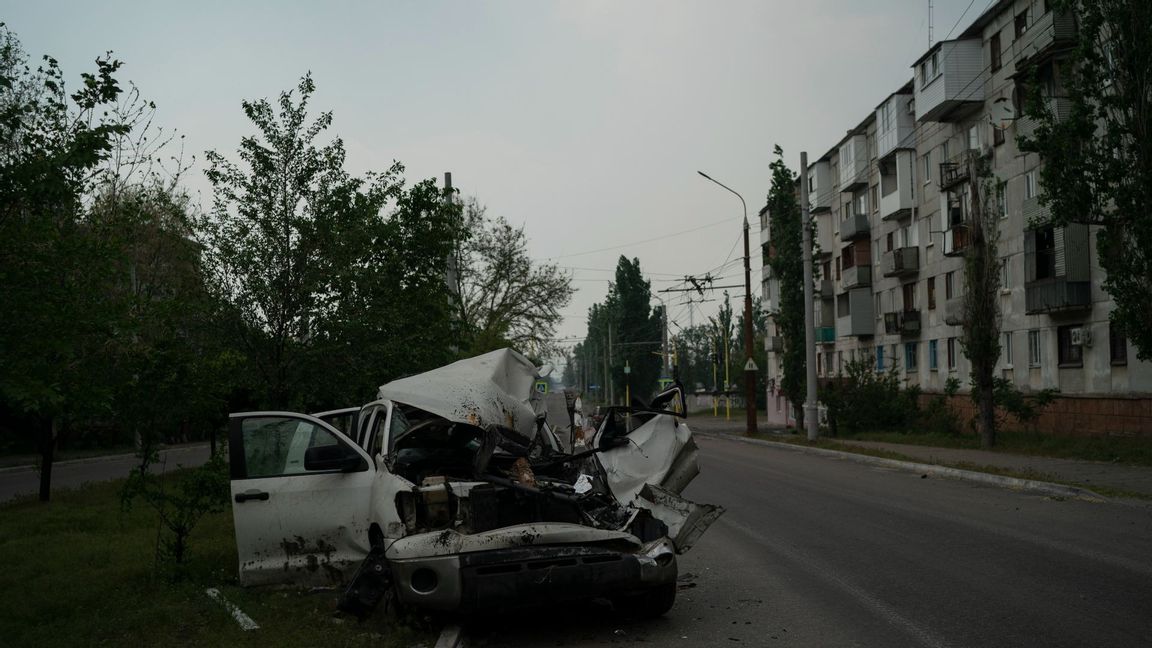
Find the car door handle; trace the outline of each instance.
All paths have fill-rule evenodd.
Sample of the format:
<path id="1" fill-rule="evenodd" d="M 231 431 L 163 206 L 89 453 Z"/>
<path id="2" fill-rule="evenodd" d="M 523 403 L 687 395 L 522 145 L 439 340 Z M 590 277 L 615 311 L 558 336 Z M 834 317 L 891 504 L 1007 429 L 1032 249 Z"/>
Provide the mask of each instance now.
<path id="1" fill-rule="evenodd" d="M 236 494 L 235 497 L 235 502 L 240 503 L 250 500 L 260 500 L 264 501 L 268 500 L 270 496 L 268 492 L 254 490 L 250 490 L 245 492 Z"/>

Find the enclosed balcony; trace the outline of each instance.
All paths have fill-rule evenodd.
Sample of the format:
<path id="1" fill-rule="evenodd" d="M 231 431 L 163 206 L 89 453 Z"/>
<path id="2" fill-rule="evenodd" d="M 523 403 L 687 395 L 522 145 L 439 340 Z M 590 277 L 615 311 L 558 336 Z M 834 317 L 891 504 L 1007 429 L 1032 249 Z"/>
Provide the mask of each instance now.
<path id="1" fill-rule="evenodd" d="M 921 329 L 921 321 L 920 312 L 916 310 L 900 310 L 902 311 L 888 312 L 884 313 L 885 330 L 887 334 L 916 335 L 920 333 Z"/>
<path id="2" fill-rule="evenodd" d="M 937 44 L 913 65 L 915 80 L 915 105 L 917 122 L 944 122 L 957 120 L 983 104 L 985 83 L 987 72 L 983 60 L 983 38 L 971 39 L 943 41 Z"/>
<path id="3" fill-rule="evenodd" d="M 837 192 L 831 181 L 830 163 L 826 159 L 810 165 L 808 171 L 809 195 L 809 206 L 811 213 L 815 214 L 828 211 L 832 208 Z"/>
<path id="4" fill-rule="evenodd" d="M 860 288 L 841 293 L 837 298 L 837 320 L 835 329 L 841 337 L 863 337 L 875 335 L 875 317 L 873 301 L 871 291 L 866 288 Z"/>
<path id="5" fill-rule="evenodd" d="M 940 171 L 939 184 L 941 191 L 949 191 L 970 179 L 970 163 L 973 155 L 979 154 L 974 150 L 967 150 L 947 161 L 943 162 L 939 165 Z"/>
<path id="6" fill-rule="evenodd" d="M 1012 55 L 1018 69 L 1025 67 L 1035 59 L 1042 58 L 1052 51 L 1075 44 L 1076 34 L 1075 18 L 1071 13 L 1048 10 L 1034 19 L 1025 32 L 1012 43 Z"/>
<path id="7" fill-rule="evenodd" d="M 897 248 L 885 253 L 884 258 L 883 273 L 885 277 L 895 277 L 912 275 L 919 272 L 919 247 L 910 246 Z"/>
<path id="8" fill-rule="evenodd" d="M 1086 309 L 1091 308 L 1091 286 L 1089 281 L 1070 281 L 1065 278 L 1052 278 L 1038 281 L 1026 283 L 1025 288 L 1026 314 L 1053 313 Z"/>
<path id="9" fill-rule="evenodd" d="M 1060 97 L 1052 98 L 1044 98 L 1045 105 L 1056 121 L 1061 121 L 1067 118 L 1071 113 L 1072 107 L 1072 103 L 1070 99 Z M 1015 122 L 1018 135 L 1025 137 L 1035 137 L 1039 122 L 1029 116 L 1022 114 Z"/>
<path id="10" fill-rule="evenodd" d="M 868 238 L 870 233 L 870 226 L 867 214 L 855 214 L 841 221 L 840 228 L 840 237 L 841 241 L 850 241 L 862 238 Z"/>
<path id="11" fill-rule="evenodd" d="M 814 240 L 816 248 L 813 253 L 816 259 L 824 259 L 831 256 L 836 248 L 836 242 L 833 233 L 834 229 L 833 224 L 833 215 L 829 212 L 825 212 L 814 216 L 815 225 L 814 234 Z"/>
<path id="12" fill-rule="evenodd" d="M 901 91 L 888 97 L 876 110 L 876 119 L 877 129 L 876 134 L 877 158 L 882 160 L 896 151 L 915 148 L 915 120 L 913 96 L 911 92 L 911 83 Z"/>
<path id="13" fill-rule="evenodd" d="M 902 150 L 880 163 L 880 215 L 883 220 L 896 219 L 910 216 L 915 203 L 914 198 L 914 162 L 915 152 Z"/>
<path id="14" fill-rule="evenodd" d="M 840 192 L 847 192 L 867 186 L 868 182 L 869 160 L 869 154 L 866 133 L 849 136 L 839 148 Z"/>

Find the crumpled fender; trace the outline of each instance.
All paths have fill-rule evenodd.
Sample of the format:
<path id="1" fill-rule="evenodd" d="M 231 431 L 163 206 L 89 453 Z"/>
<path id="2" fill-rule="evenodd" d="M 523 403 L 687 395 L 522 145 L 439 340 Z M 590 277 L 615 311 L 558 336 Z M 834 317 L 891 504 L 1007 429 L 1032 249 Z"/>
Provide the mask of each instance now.
<path id="1" fill-rule="evenodd" d="M 385 555 L 388 560 L 403 560 L 536 545 L 610 543 L 617 543 L 638 549 L 642 543 L 633 535 L 625 532 L 600 529 L 577 524 L 563 523 L 534 523 L 517 525 L 471 534 L 463 534 L 451 529 L 411 535 L 396 540 L 387 547 Z"/>

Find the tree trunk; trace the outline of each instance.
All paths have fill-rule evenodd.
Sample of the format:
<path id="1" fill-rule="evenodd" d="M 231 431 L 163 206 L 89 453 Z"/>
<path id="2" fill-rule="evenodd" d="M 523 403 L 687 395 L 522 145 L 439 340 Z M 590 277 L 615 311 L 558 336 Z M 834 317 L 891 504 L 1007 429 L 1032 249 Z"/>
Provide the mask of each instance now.
<path id="1" fill-rule="evenodd" d="M 980 399 L 978 412 L 981 442 L 982 449 L 992 449 L 996 442 L 996 431 L 995 408 L 992 380 L 980 381 L 979 390 Z"/>
<path id="2" fill-rule="evenodd" d="M 57 434 L 57 417 L 52 417 L 46 426 L 42 426 L 38 444 L 41 457 L 39 493 L 39 501 L 44 502 L 50 501 L 51 487 L 51 480 Z"/>

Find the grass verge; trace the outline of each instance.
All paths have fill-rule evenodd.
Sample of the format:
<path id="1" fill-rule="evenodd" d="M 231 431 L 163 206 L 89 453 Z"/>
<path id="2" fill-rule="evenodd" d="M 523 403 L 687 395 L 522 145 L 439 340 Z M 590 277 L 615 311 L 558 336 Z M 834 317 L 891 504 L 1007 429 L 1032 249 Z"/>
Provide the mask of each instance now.
<path id="1" fill-rule="evenodd" d="M 193 533 L 185 580 L 174 584 L 154 573 L 154 552 L 157 526 L 155 513 L 139 502 L 126 514 L 119 511 L 120 480 L 52 493 L 54 500 L 46 506 L 30 498 L 0 505 L 0 644 L 16 646 L 100 645 L 249 646 L 408 646 L 419 641 L 431 646 L 435 637 L 426 632 L 391 625 L 391 617 L 379 613 L 362 623 L 334 617 L 336 592 L 309 594 L 296 590 L 257 590 L 238 587 L 236 578 L 237 560 L 231 512 L 206 515 Z M 205 596 L 207 587 L 214 587 L 262 626 L 259 630 L 243 633 L 222 606 Z"/>
<path id="2" fill-rule="evenodd" d="M 1126 437 L 1074 437 L 1021 432 L 1000 432 L 997 436 L 996 451 L 1004 453 L 1109 462 L 1152 467 L 1152 440 Z M 979 449 L 980 445 L 978 437 L 971 435 L 954 436 L 937 434 L 885 433 L 860 433 L 845 437 L 851 439 L 947 448 Z"/>
<path id="3" fill-rule="evenodd" d="M 1147 500 L 1152 500 L 1152 494 L 1138 492 L 1098 485 L 1092 485 L 1064 480 L 1049 474 L 1025 469 L 1013 469 L 967 462 L 949 462 L 923 459 L 884 449 L 863 447 L 839 443 L 833 439 L 822 438 L 812 441 L 798 435 L 781 435 L 760 433 L 754 437 L 764 440 L 802 446 L 815 447 L 863 455 L 909 462 L 927 464 L 1023 479 L 1053 483 L 1080 488 L 1094 492 L 1106 497 L 1120 497 Z"/>

